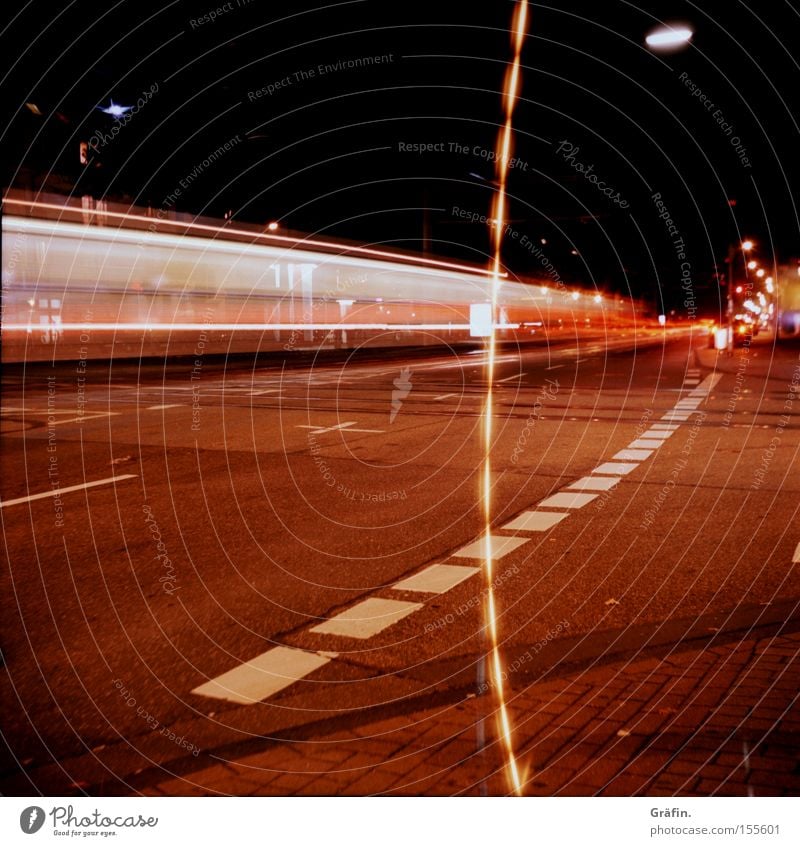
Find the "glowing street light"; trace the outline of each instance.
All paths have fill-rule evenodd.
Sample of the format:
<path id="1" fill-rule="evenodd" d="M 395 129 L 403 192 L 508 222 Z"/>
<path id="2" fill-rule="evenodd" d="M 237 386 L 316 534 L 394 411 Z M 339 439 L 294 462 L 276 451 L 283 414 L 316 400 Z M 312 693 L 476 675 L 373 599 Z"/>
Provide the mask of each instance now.
<path id="1" fill-rule="evenodd" d="M 267 228 L 269 231 L 275 231 L 277 230 L 279 226 L 278 222 L 274 221 L 272 221 L 268 223 Z"/>
<path id="2" fill-rule="evenodd" d="M 684 24 L 668 24 L 650 32 L 645 39 L 646 43 L 651 49 L 662 52 L 672 52 L 686 47 L 694 34 L 692 29 L 688 26 Z"/>
<path id="3" fill-rule="evenodd" d="M 765 275 L 765 271 L 763 268 L 759 268 L 756 272 L 756 276 L 762 279 Z"/>
<path id="4" fill-rule="evenodd" d="M 751 270 L 753 270 L 757 268 L 757 262 L 754 260 L 752 260 L 747 263 L 747 268 Z"/>
<path id="5" fill-rule="evenodd" d="M 118 119 L 123 116 L 133 108 L 130 106 L 124 106 L 114 103 L 113 99 L 112 99 L 109 106 L 104 108 L 99 106 L 98 109 L 104 113 L 109 115 Z"/>
<path id="6" fill-rule="evenodd" d="M 749 239 L 743 241 L 741 245 L 741 249 L 746 252 L 751 251 L 755 246 L 753 241 Z"/>

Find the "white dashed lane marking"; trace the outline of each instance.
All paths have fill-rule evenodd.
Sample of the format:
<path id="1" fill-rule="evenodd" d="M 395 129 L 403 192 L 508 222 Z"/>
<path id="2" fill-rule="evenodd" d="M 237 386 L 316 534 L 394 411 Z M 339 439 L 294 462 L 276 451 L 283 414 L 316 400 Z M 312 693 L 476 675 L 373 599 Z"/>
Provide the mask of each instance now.
<path id="1" fill-rule="evenodd" d="M 646 459 L 652 454 L 653 450 L 637 449 L 623 449 L 613 456 L 614 460 L 629 461 L 640 461 Z"/>
<path id="2" fill-rule="evenodd" d="M 162 404 L 160 405 L 155 405 L 147 407 L 147 410 L 160 410 L 173 408 L 177 408 L 186 407 L 182 404 Z"/>
<path id="3" fill-rule="evenodd" d="M 194 694 L 210 698 L 225 700 L 239 704 L 248 705 L 264 700 L 303 678 L 330 661 L 331 657 L 303 650 L 278 646 L 192 690 Z"/>
<path id="4" fill-rule="evenodd" d="M 489 540 L 490 558 L 495 560 L 508 554 L 521 545 L 527 542 L 527 538 L 519 538 L 507 537 L 496 535 L 490 535 Z M 454 553 L 454 557 L 460 557 L 482 559 L 485 557 L 486 546 L 485 538 L 481 538 L 466 546 Z"/>
<path id="5" fill-rule="evenodd" d="M 619 477 L 613 478 L 606 478 L 599 476 L 580 478 L 570 484 L 566 487 L 571 490 L 598 491 L 605 491 L 609 490 L 621 481 Z"/>
<path id="6" fill-rule="evenodd" d="M 570 515 L 571 511 L 550 511 L 537 509 L 580 509 L 599 495 L 585 491 L 608 491 L 654 453 L 679 427 L 675 421 L 687 421 L 722 375 L 708 376 L 689 398 L 681 400 L 629 446 L 585 476 L 566 485 L 565 489 L 546 498 L 533 510 L 523 512 L 502 527 L 504 531 L 531 532 L 548 531 Z M 308 651 L 284 647 L 278 647 L 194 689 L 192 693 L 242 704 L 261 701 L 298 681 L 336 657 L 336 653 Z M 366 639 L 383 631 L 424 606 L 420 603 L 369 597 L 309 630 L 317 634 Z M 393 585 L 394 590 L 434 594 L 443 594 L 480 572 L 479 567 L 438 563 Z M 488 540 L 491 559 L 500 558 L 530 541 L 527 537 L 491 535 L 477 539 L 454 553 L 452 557 L 484 559 Z M 353 428 L 357 421 L 348 421 L 332 426 L 299 426 L 317 433 L 337 431 L 380 432 L 384 430 Z M 60 491 L 64 492 L 133 476 L 122 476 Z M 5 502 L 3 506 L 29 499 L 55 495 L 58 491 Z M 791 560 L 800 564 L 800 543 Z M 434 397 L 438 400 L 457 396 L 451 393 Z M 526 374 L 519 374 L 500 381 L 518 379 Z M 547 369 L 557 369 L 564 365 L 555 365 Z"/>
<path id="7" fill-rule="evenodd" d="M 792 558 L 792 563 L 800 563 L 800 543 L 798 543 Z"/>
<path id="8" fill-rule="evenodd" d="M 597 494 L 563 492 L 559 492 L 539 502 L 539 507 L 552 508 L 563 508 L 576 509 L 581 508 L 596 498 Z"/>
<path id="9" fill-rule="evenodd" d="M 610 475 L 626 475 L 636 469 L 640 465 L 637 463 L 611 462 L 607 462 L 600 465 L 592 471 L 592 473 Z"/>
<path id="10" fill-rule="evenodd" d="M 435 564 L 420 572 L 395 584 L 392 589 L 406 591 L 441 594 L 448 591 L 468 578 L 480 572 L 480 568 L 466 566 L 442 564 Z"/>
<path id="11" fill-rule="evenodd" d="M 505 530 L 522 531 L 544 531 L 548 530 L 570 515 L 569 513 L 561 512 L 526 511 L 519 515 L 513 520 L 501 527 Z"/>
<path id="12" fill-rule="evenodd" d="M 330 619 L 311 628 L 310 632 L 362 639 L 367 639 L 389 627 L 424 606 L 418 603 L 384 599 L 371 597 L 358 603 Z"/>

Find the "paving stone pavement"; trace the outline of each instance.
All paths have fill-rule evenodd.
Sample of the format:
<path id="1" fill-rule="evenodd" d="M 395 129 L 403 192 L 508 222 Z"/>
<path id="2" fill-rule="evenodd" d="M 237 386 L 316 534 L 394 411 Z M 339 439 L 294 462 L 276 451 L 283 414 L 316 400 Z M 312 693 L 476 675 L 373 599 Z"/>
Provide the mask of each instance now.
<path id="1" fill-rule="evenodd" d="M 739 641 L 652 658 L 607 664 L 541 683 L 516 685 L 509 679 L 507 693 L 514 724 L 514 744 L 524 773 L 526 795 L 774 796 L 800 794 L 800 632 Z M 257 753 L 206 768 L 180 778 L 171 778 L 141 792 L 151 795 L 496 795 L 509 794 L 494 714 L 494 696 L 488 694 L 304 741 L 273 743 Z"/>

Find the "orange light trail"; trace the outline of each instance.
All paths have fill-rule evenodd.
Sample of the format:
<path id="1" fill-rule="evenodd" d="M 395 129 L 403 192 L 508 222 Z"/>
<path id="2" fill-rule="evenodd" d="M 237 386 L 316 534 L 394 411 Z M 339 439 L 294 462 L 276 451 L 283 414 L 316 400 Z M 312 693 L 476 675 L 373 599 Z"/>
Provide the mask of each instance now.
<path id="1" fill-rule="evenodd" d="M 493 258 L 491 268 L 492 331 L 489 337 L 486 371 L 488 387 L 483 420 L 484 451 L 482 481 L 482 505 L 485 524 L 484 541 L 484 570 L 487 586 L 486 614 L 490 641 L 490 664 L 493 686 L 497 702 L 501 738 L 505 752 L 508 777 L 513 791 L 522 796 L 523 784 L 513 745 L 512 728 L 506 704 L 497 623 L 497 608 L 494 595 L 491 538 L 492 510 L 491 452 L 493 428 L 493 384 L 496 350 L 495 326 L 501 271 L 502 238 L 506 213 L 506 181 L 512 146 L 512 118 L 519 90 L 521 52 L 527 29 L 528 7 L 527 0 L 519 0 L 512 19 L 512 38 L 513 60 L 505 79 L 504 98 L 505 122 L 497 139 L 496 178 L 497 189 L 493 205 L 492 217 L 494 224 L 492 231 Z"/>
<path id="2" fill-rule="evenodd" d="M 227 226 L 218 226 L 194 222 L 180 221 L 126 212 L 103 211 L 89 213 L 95 215 L 125 221 L 134 221 L 162 226 L 170 226 L 224 235 L 246 236 L 254 240 L 290 244 L 296 247 L 305 246 L 319 247 L 338 250 L 340 255 L 353 254 L 365 255 L 385 260 L 398 259 L 418 265 L 449 269 L 486 276 L 491 271 L 459 263 L 399 253 L 391 251 L 321 240 L 308 237 L 300 238 L 263 233 Z M 65 213 L 83 213 L 81 208 L 38 201 L 20 200 L 4 196 L 3 204 L 58 211 Z"/>

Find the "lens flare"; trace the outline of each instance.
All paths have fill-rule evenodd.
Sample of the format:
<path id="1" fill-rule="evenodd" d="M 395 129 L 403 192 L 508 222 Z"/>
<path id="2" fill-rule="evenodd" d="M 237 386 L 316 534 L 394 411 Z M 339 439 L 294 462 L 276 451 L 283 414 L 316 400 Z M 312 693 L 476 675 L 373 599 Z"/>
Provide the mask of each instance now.
<path id="1" fill-rule="evenodd" d="M 486 368 L 487 393 L 483 418 L 483 433 L 484 449 L 481 496 L 484 524 L 484 573 L 486 581 L 486 626 L 489 636 L 489 662 L 499 718 L 500 737 L 505 751 L 507 772 L 511 789 L 520 796 L 523 791 L 523 784 L 513 746 L 512 728 L 505 699 L 497 622 L 497 612 L 493 584 L 493 564 L 491 544 L 492 505 L 491 452 L 493 428 L 493 384 L 496 350 L 495 328 L 497 321 L 498 292 L 502 277 L 501 264 L 502 239 L 506 216 L 506 182 L 512 146 L 512 117 L 519 91 L 521 52 L 527 30 L 528 7 L 527 0 L 522 0 L 516 6 L 512 20 L 512 40 L 513 60 L 506 76 L 503 99 L 505 114 L 505 122 L 498 136 L 496 154 L 496 190 L 491 217 L 494 223 L 492 230 L 491 298 L 492 314 L 492 331 L 488 338 L 488 352 Z"/>

